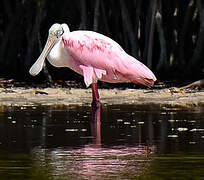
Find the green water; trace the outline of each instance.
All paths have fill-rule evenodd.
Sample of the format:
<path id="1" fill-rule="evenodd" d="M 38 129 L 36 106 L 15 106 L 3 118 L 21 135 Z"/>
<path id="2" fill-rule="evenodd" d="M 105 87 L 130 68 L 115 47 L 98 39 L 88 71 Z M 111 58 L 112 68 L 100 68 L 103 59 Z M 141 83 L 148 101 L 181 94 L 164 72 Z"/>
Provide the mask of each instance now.
<path id="1" fill-rule="evenodd" d="M 203 170 L 204 164 L 204 156 L 202 155 L 185 155 L 179 154 L 181 155 L 168 155 L 164 156 L 154 157 L 152 162 L 149 174 L 145 177 L 145 176 L 140 179 L 159 179 L 157 180 L 164 179 L 179 179 L 183 180 L 192 179 L 204 179 L 204 174 Z"/>
<path id="2" fill-rule="evenodd" d="M 139 179 L 143 180 L 148 179 L 154 180 L 167 179 L 204 179 L 204 109 L 200 108 L 188 110 L 181 109 L 140 107 L 131 105 L 102 106 L 100 130 L 90 123 L 91 119 L 91 108 L 87 106 L 83 107 L 79 106 L 59 107 L 60 106 L 30 107 L 2 107 L 0 113 L 0 180 L 49 179 L 130 179 Z"/>
<path id="3" fill-rule="evenodd" d="M 49 159 L 46 160 L 43 165 L 39 165 L 38 163 L 33 161 L 29 155 L 15 154 L 17 155 L 5 155 L 1 157 L 0 166 L 0 171 L 1 177 L 0 179 L 4 180 L 17 179 L 15 180 L 28 179 L 39 179 L 43 180 L 50 179 L 90 179 L 90 177 L 94 177 L 100 179 L 139 179 L 143 180 L 148 179 L 158 180 L 163 179 L 204 179 L 204 174 L 203 170 L 204 164 L 204 156 L 172 156 L 168 156 L 152 157 L 148 159 L 139 158 L 128 156 L 130 157 L 124 157 L 126 165 L 122 165 L 125 167 L 114 171 L 99 172 L 98 176 L 95 174 L 93 174 L 88 177 L 82 174 L 77 174 L 77 172 L 70 172 L 74 170 L 72 169 L 66 171 L 61 174 L 55 174 L 53 173 L 56 169 Z M 144 172 L 137 172 L 139 167 Z M 72 168 L 70 165 L 65 168 Z M 119 163 L 114 166 L 120 165 Z M 127 163 L 129 159 L 130 163 Z M 119 162 L 123 164 L 123 161 Z M 105 166 L 107 165 L 103 164 Z"/>

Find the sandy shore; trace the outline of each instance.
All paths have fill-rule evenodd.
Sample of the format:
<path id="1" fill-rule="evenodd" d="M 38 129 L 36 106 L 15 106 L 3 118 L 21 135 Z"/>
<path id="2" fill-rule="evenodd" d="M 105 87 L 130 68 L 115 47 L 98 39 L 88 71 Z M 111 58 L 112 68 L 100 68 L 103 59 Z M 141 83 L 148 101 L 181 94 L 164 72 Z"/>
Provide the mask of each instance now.
<path id="1" fill-rule="evenodd" d="M 154 105 L 162 107 L 185 107 L 189 108 L 199 106 L 204 106 L 204 91 L 191 92 L 187 92 L 173 93 L 168 89 L 128 89 L 124 90 L 114 89 L 100 89 L 99 91 L 102 103 L 111 105 L 114 104 L 124 104 L 147 105 L 149 106 Z M 16 106 L 49 105 L 90 105 L 92 100 L 92 96 L 91 89 L 76 89 L 54 88 L 37 89 L 29 88 L 31 89 L 19 88 L 0 88 L 0 105 Z"/>

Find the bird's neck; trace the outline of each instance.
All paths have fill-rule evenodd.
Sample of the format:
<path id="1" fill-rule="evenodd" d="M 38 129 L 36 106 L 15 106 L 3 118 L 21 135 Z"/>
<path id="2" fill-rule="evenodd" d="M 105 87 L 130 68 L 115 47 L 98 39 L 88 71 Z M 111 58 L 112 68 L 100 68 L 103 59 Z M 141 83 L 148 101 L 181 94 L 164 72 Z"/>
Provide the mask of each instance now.
<path id="1" fill-rule="evenodd" d="M 68 63 L 68 59 L 69 55 L 68 56 L 66 49 L 65 51 L 64 45 L 62 40 L 61 40 L 57 42 L 53 47 L 47 57 L 48 60 L 53 66 L 58 67 L 69 67 Z"/>

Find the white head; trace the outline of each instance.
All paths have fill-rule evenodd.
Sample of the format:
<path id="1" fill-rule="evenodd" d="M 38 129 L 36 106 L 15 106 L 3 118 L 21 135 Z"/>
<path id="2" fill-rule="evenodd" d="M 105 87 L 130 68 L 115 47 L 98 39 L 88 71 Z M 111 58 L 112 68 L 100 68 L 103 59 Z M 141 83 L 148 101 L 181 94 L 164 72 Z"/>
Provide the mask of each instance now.
<path id="1" fill-rule="evenodd" d="M 59 24 L 55 23 L 57 24 L 53 24 L 49 30 L 48 38 L 44 48 L 41 54 L 37 60 L 30 69 L 29 72 L 30 74 L 34 76 L 36 75 L 42 70 L 45 59 L 55 44 L 59 42 L 62 38 L 63 34 L 67 32 L 70 32 L 69 28 L 67 24 Z"/>

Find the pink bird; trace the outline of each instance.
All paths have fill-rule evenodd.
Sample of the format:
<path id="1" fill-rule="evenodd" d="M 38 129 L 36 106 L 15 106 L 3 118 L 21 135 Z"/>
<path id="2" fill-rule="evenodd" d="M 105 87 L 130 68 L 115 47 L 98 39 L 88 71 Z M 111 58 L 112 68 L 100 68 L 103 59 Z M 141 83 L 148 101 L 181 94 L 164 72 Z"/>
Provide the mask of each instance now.
<path id="1" fill-rule="evenodd" d="M 93 102 L 99 102 L 99 98 L 97 82 L 98 80 L 107 82 L 114 83 L 130 82 L 138 84 L 142 84 L 146 86 L 152 86 L 156 80 L 156 78 L 152 71 L 143 64 L 125 52 L 120 45 L 110 38 L 98 33 L 90 31 L 82 31 L 82 30 L 70 32 L 69 27 L 65 24 L 55 24 L 51 26 L 46 44 L 41 54 L 37 60 L 33 65 L 29 71 L 31 75 L 35 76 L 42 70 L 44 62 L 46 57 L 51 64 L 56 67 L 67 67 L 78 73 L 84 77 L 84 81 L 87 87 L 92 86 Z"/>

